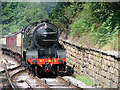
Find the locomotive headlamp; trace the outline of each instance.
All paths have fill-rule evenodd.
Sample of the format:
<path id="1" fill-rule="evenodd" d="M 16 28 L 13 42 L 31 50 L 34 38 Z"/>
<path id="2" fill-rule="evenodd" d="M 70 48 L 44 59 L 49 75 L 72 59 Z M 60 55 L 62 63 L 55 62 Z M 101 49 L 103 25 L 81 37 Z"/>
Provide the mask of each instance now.
<path id="1" fill-rule="evenodd" d="M 63 61 L 64 60 L 60 59 L 57 61 L 61 64 Z"/>
<path id="2" fill-rule="evenodd" d="M 32 60 L 33 65 L 34 64 L 37 64 L 37 60 Z"/>

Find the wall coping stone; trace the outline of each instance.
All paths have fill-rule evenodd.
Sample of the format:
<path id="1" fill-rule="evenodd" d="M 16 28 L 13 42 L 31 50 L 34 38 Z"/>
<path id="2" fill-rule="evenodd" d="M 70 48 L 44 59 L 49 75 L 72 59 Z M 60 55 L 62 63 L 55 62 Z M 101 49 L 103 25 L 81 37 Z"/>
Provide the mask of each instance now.
<path id="1" fill-rule="evenodd" d="M 104 55 L 110 56 L 116 59 L 118 60 L 116 61 L 120 61 L 120 52 L 116 51 L 105 51 L 98 49 L 99 50 L 92 48 L 88 48 L 81 45 L 79 45 L 79 46 L 74 43 L 74 44 L 70 41 L 67 39 L 66 40 L 62 38 L 61 38 L 58 40 L 65 42 L 63 43 L 67 43 L 67 44 L 75 47 L 79 49 L 77 50 L 85 49 L 83 50 L 94 51 L 100 53 Z"/>

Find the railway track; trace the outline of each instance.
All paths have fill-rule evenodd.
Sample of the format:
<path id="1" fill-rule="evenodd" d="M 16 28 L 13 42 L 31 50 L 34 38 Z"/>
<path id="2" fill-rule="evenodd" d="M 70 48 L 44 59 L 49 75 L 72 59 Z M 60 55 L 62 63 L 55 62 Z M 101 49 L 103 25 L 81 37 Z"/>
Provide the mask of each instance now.
<path id="1" fill-rule="evenodd" d="M 23 88 L 26 89 L 30 89 L 43 88 L 43 87 L 39 81 L 39 79 L 35 76 L 31 74 L 29 74 L 29 70 L 27 69 L 25 70 L 24 70 L 14 74 L 11 78 L 11 79 L 18 90 L 19 89 Z"/>
<path id="2" fill-rule="evenodd" d="M 21 71 L 15 74 L 11 77 L 11 79 L 14 84 L 16 88 L 32 89 L 33 90 L 37 88 L 46 89 L 50 90 L 54 89 L 58 88 L 56 89 L 60 89 L 64 88 L 64 89 L 66 88 L 69 89 L 67 88 L 72 89 L 77 89 L 77 90 L 81 89 L 75 86 L 69 82 L 64 80 L 64 79 L 60 77 L 52 78 L 40 78 L 36 76 L 32 75 L 34 74 L 29 74 L 29 70 L 23 70 L 25 71 Z"/>
<path id="3" fill-rule="evenodd" d="M 33 90 L 37 88 L 39 89 L 42 88 L 52 90 L 52 89 L 61 88 L 59 89 L 66 88 L 73 89 L 77 89 L 79 88 L 75 86 L 68 81 L 67 81 L 60 77 L 50 78 L 40 78 L 30 73 L 28 69 L 21 66 L 21 64 L 19 64 L 19 62 L 10 57 L 6 55 L 2 56 L 5 58 L 7 58 L 7 60 L 3 60 L 4 63 L 3 64 L 4 67 L 2 68 L 5 68 L 1 71 L 0 72 L 0 79 L 2 76 L 2 84 L 4 81 L 4 86 L 8 86 L 4 88 L 12 88 L 13 90 L 20 89 L 29 89 Z"/>
<path id="4" fill-rule="evenodd" d="M 69 89 L 82 90 L 82 89 L 75 86 L 70 82 L 65 80 L 62 78 L 58 76 L 59 77 L 53 78 L 42 78 L 40 79 L 42 83 L 43 82 L 45 87 L 45 84 L 48 88 L 52 90 L 53 89 Z"/>
<path id="5" fill-rule="evenodd" d="M 8 81 L 12 88 L 12 89 L 16 90 L 14 89 L 23 89 L 21 88 L 28 89 L 32 89 L 32 90 L 37 88 L 41 89 L 39 88 L 43 88 L 51 90 L 55 88 L 61 88 L 59 89 L 63 88 L 78 89 L 77 87 L 73 85 L 68 81 L 66 81 L 60 77 L 52 78 L 40 78 L 36 76 L 33 76 L 35 75 L 29 73 L 29 70 L 24 68 L 25 67 L 20 67 L 14 70 L 8 72 L 10 73 L 7 72 L 7 75 Z"/>

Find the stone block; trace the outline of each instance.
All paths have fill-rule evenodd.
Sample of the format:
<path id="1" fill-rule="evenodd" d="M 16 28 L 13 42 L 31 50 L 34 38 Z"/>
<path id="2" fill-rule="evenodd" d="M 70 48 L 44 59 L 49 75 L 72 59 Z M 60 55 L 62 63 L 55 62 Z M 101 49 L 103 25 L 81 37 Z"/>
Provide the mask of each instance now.
<path id="1" fill-rule="evenodd" d="M 111 79 L 111 73 L 110 72 L 106 72 L 106 77 L 107 79 Z"/>
<path id="2" fill-rule="evenodd" d="M 120 82 L 119 79 L 120 77 L 113 75 L 113 80 L 115 83 L 119 83 Z"/>
<path id="3" fill-rule="evenodd" d="M 114 82 L 111 82 L 110 87 L 111 88 L 118 88 L 118 84 Z"/>
<path id="4" fill-rule="evenodd" d="M 102 82 L 96 79 L 95 80 L 95 84 L 99 85 L 100 87 L 102 83 Z"/>
<path id="5" fill-rule="evenodd" d="M 91 54 L 92 55 L 90 55 L 92 60 L 94 60 L 96 57 L 95 56 Z"/>
<path id="6" fill-rule="evenodd" d="M 111 73 L 109 73 L 109 75 L 110 76 L 106 77 L 112 81 L 114 81 L 114 75 Z"/>
<path id="7" fill-rule="evenodd" d="M 107 56 L 106 59 L 110 61 L 110 57 L 112 56 Z"/>
<path id="8" fill-rule="evenodd" d="M 104 88 L 111 88 L 109 86 L 103 83 L 102 86 Z"/>
<path id="9" fill-rule="evenodd" d="M 109 68 L 110 72 L 110 73 L 114 74 L 114 68 L 112 67 Z"/>
<path id="10" fill-rule="evenodd" d="M 91 55 L 93 55 L 93 51 L 89 51 Z"/>
<path id="11" fill-rule="evenodd" d="M 93 52 L 93 53 L 96 57 L 98 53 L 97 52 Z"/>
<path id="12" fill-rule="evenodd" d="M 89 64 L 89 62 L 85 62 L 87 63 L 84 63 L 86 68 L 88 68 Z"/>
<path id="13" fill-rule="evenodd" d="M 99 73 L 99 68 L 95 67 L 94 68 L 95 72 L 98 73 Z"/>
<path id="14" fill-rule="evenodd" d="M 94 70 L 93 69 L 94 66 L 90 64 L 89 63 L 88 67 L 90 70 Z"/>
<path id="15" fill-rule="evenodd" d="M 85 62 L 83 62 L 80 60 L 79 59 L 80 67 L 83 63 Z"/>
<path id="16" fill-rule="evenodd" d="M 120 76 L 120 71 L 117 69 L 113 68 L 114 70 L 114 75 L 118 77 Z"/>
<path id="17" fill-rule="evenodd" d="M 111 67 L 116 68 L 116 67 L 115 63 L 111 61 L 110 63 Z"/>
<path id="18" fill-rule="evenodd" d="M 80 54 L 78 58 L 80 59 L 83 59 L 83 56 L 81 55 Z"/>
<path id="19" fill-rule="evenodd" d="M 106 77 L 107 72 L 106 72 L 103 70 L 102 69 L 100 74 L 104 77 Z"/>
<path id="20" fill-rule="evenodd" d="M 82 70 L 82 66 L 80 64 L 79 69 Z"/>
<path id="21" fill-rule="evenodd" d="M 103 65 L 107 65 L 106 60 L 107 59 L 102 59 L 102 63 Z"/>
<path id="22" fill-rule="evenodd" d="M 78 49 L 75 49 L 75 53 L 79 54 L 77 53 L 79 53 Z"/>
<path id="23" fill-rule="evenodd" d="M 89 75 L 93 76 L 93 71 L 91 70 L 89 70 Z"/>
<path id="24" fill-rule="evenodd" d="M 95 72 L 94 71 L 94 76 L 95 80 L 98 80 L 99 74 Z"/>
<path id="25" fill-rule="evenodd" d="M 106 60 L 106 63 L 108 66 L 112 66 L 110 64 L 112 63 L 108 60 Z"/>
<path id="26" fill-rule="evenodd" d="M 75 58 L 76 54 L 72 52 L 72 56 L 74 56 Z"/>
<path id="27" fill-rule="evenodd" d="M 74 54 L 75 53 L 75 49 L 73 48 L 71 48 L 71 50 Z"/>
<path id="28" fill-rule="evenodd" d="M 103 65 L 102 67 L 107 73 L 109 71 L 109 67 L 107 65 Z"/>
<path id="29" fill-rule="evenodd" d="M 89 58 L 89 63 L 93 65 L 94 64 L 94 60 L 90 59 Z"/>
<path id="30" fill-rule="evenodd" d="M 79 55 L 83 56 L 82 55 L 82 51 L 79 51 Z"/>
<path id="31" fill-rule="evenodd" d="M 98 61 L 96 62 L 102 63 L 102 58 L 97 59 L 99 58 L 95 59 L 95 61 Z"/>
<path id="32" fill-rule="evenodd" d="M 120 65 L 117 61 L 116 63 L 112 62 L 114 63 L 114 68 L 118 69 L 119 70 L 120 69 Z"/>
<path id="33" fill-rule="evenodd" d="M 99 75 L 98 76 L 98 80 L 104 83 L 105 82 L 105 78 L 103 76 Z"/>
<path id="34" fill-rule="evenodd" d="M 71 50 L 71 46 L 68 46 L 68 50 L 72 51 Z"/>
<path id="35" fill-rule="evenodd" d="M 102 55 L 104 56 L 101 58 L 106 59 L 106 55 Z"/>
<path id="36" fill-rule="evenodd" d="M 87 67 L 86 72 L 88 75 L 90 71 Z"/>
<path id="37" fill-rule="evenodd" d="M 113 63 L 115 60 L 112 56 L 110 59 Z"/>
<path id="38" fill-rule="evenodd" d="M 71 58 L 71 60 L 75 61 L 75 60 L 74 56 L 69 57 Z"/>
<path id="39" fill-rule="evenodd" d="M 79 54 L 76 54 L 76 58 L 79 59 L 81 59 Z"/>
<path id="40" fill-rule="evenodd" d="M 112 61 L 112 57 L 110 55 L 109 60 Z"/>
<path id="41" fill-rule="evenodd" d="M 110 86 L 111 82 L 112 81 L 107 78 L 104 78 L 104 83 L 108 86 Z"/>
<path id="42" fill-rule="evenodd" d="M 87 50 L 85 50 L 85 53 L 89 54 L 89 51 Z"/>
<path id="43" fill-rule="evenodd" d="M 90 54 L 89 53 L 88 58 L 91 59 L 92 55 Z"/>

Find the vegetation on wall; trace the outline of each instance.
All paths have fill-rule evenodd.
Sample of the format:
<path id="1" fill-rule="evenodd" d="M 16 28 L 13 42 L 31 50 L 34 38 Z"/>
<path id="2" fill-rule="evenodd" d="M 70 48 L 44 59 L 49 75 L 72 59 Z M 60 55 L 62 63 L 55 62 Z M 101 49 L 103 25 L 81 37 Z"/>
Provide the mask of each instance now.
<path id="1" fill-rule="evenodd" d="M 70 4 L 66 6 L 62 5 L 64 6 L 60 15 L 61 15 L 60 17 L 56 17 L 52 18 L 53 21 L 57 19 L 57 23 L 58 22 L 56 25 L 62 22 L 60 21 L 63 21 L 61 25 L 59 27 L 63 28 L 63 31 L 68 32 L 70 36 L 77 37 L 88 36 L 91 38 L 89 39 L 92 43 L 94 39 L 94 44 L 98 46 L 99 48 L 103 48 L 105 50 L 109 49 L 113 49 L 115 50 L 119 48 L 118 37 L 120 33 L 119 34 L 120 28 L 120 4 L 118 2 L 114 3 L 102 2 L 96 2 L 94 3 L 68 3 Z M 67 25 L 64 21 L 67 21 Z M 51 15 L 54 15 L 54 12 L 52 12 L 53 14 Z M 62 18 L 63 20 L 61 20 Z M 59 8 L 60 10 L 60 7 Z M 56 10 L 57 12 L 57 9 Z M 58 12 L 59 14 L 59 11 Z"/>

